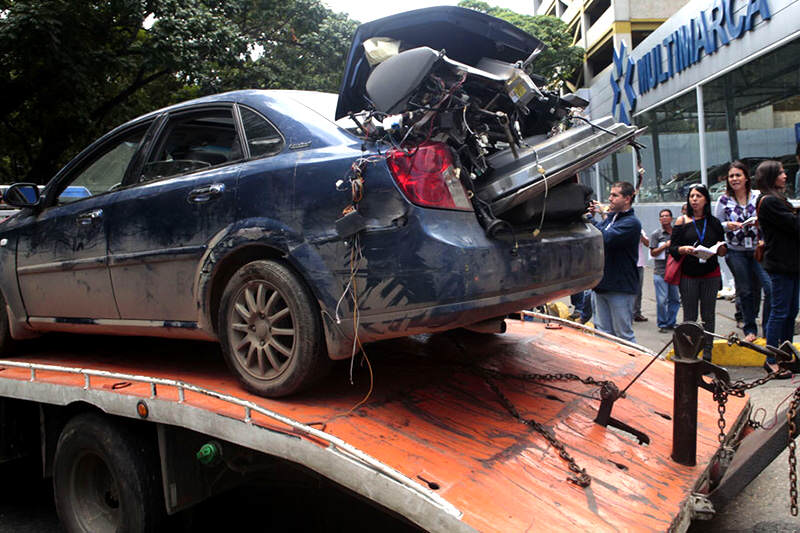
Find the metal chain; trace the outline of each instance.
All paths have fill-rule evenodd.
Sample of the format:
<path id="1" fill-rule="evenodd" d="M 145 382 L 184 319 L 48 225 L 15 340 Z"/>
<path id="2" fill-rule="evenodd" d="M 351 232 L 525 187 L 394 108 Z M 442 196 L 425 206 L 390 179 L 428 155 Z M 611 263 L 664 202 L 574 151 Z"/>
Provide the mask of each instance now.
<path id="1" fill-rule="evenodd" d="M 746 391 L 765 384 L 783 374 L 786 370 L 777 370 L 763 377 L 748 383 L 740 380 L 730 384 L 725 383 L 718 379 L 714 379 L 715 389 L 713 395 L 714 400 L 718 403 L 718 411 L 720 416 L 718 422 L 719 431 L 718 439 L 721 445 L 724 443 L 726 426 L 725 415 L 728 396 L 744 397 Z M 800 401 L 800 387 L 794 391 L 792 402 L 788 410 L 788 419 L 789 477 L 790 485 L 789 490 L 792 516 L 798 516 L 797 466 L 795 438 L 798 432 L 794 422 Z M 750 419 L 749 424 L 756 429 L 762 425 Z"/>
<path id="2" fill-rule="evenodd" d="M 514 405 L 503 393 L 496 384 L 489 379 L 484 377 L 486 383 L 498 397 L 504 408 L 517 420 L 533 429 L 545 438 L 552 447 L 558 450 L 559 456 L 568 463 L 569 470 L 576 475 L 567 478 L 567 480 L 580 487 L 588 487 L 591 482 L 591 477 L 587 474 L 585 469 L 578 466 L 574 458 L 566 450 L 565 445 L 556 438 L 546 427 L 532 419 L 526 419 L 522 417 Z"/>
<path id="3" fill-rule="evenodd" d="M 725 390 L 724 385 L 720 380 L 715 380 L 715 389 L 713 395 L 713 399 L 717 402 L 719 415 L 718 424 L 719 429 L 718 440 L 721 445 L 724 443 L 725 436 L 726 420 L 725 421 L 726 406 L 728 395 L 728 391 Z"/>
<path id="4" fill-rule="evenodd" d="M 748 383 L 741 380 L 729 384 L 725 383 L 718 379 L 714 378 L 715 389 L 713 396 L 714 400 L 718 403 L 718 411 L 720 415 L 718 422 L 720 430 L 718 437 L 720 443 L 724 442 L 726 424 L 725 415 L 727 399 L 729 395 L 739 397 L 744 397 L 746 391 L 765 384 L 770 381 L 779 377 L 785 371 L 779 370 Z M 749 422 L 753 427 L 757 427 L 758 422 Z"/>
<path id="5" fill-rule="evenodd" d="M 798 409 L 800 406 L 800 387 L 794 391 L 793 398 L 788 410 L 788 426 L 789 430 L 788 437 L 788 445 L 789 451 L 788 458 L 789 466 L 790 496 L 790 507 L 792 516 L 798 516 L 798 503 L 797 470 L 796 447 L 795 439 L 799 433 L 795 421 Z"/>
<path id="6" fill-rule="evenodd" d="M 617 389 L 615 382 L 605 380 L 597 380 L 590 376 L 583 378 L 571 373 L 558 373 L 538 374 L 534 373 L 520 374 L 508 374 L 492 370 L 482 368 L 478 370 L 483 377 L 498 378 L 507 378 L 530 382 L 561 381 L 576 381 L 588 385 L 601 387 L 606 386 L 612 386 Z M 620 397 L 625 397 L 625 393 L 620 393 Z"/>
<path id="7" fill-rule="evenodd" d="M 590 376 L 585 378 L 569 373 L 539 374 L 534 373 L 520 374 L 508 374 L 488 369 L 474 367 L 470 369 L 480 375 L 497 396 L 501 404 L 514 418 L 533 429 L 545 438 L 552 447 L 558 450 L 559 455 L 568 465 L 569 469 L 574 475 L 567 478 L 571 482 L 581 487 L 589 487 L 592 478 L 587 474 L 585 469 L 580 467 L 572 456 L 567 451 L 565 445 L 560 441 L 542 424 L 532 419 L 523 418 L 514 405 L 492 380 L 498 378 L 509 378 L 529 382 L 560 381 L 576 381 L 588 385 L 592 385 L 600 387 L 606 386 L 618 390 L 613 382 L 605 380 L 597 380 Z M 625 397 L 623 392 L 619 397 Z"/>

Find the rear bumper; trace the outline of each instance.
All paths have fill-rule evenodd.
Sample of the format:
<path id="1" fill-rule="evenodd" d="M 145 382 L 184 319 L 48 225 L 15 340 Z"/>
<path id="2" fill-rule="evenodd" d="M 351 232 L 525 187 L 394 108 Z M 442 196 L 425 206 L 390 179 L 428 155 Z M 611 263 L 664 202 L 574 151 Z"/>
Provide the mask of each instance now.
<path id="1" fill-rule="evenodd" d="M 365 235 L 363 242 L 367 261 L 366 280 L 359 278 L 359 335 L 362 342 L 451 329 L 528 308 L 596 285 L 603 273 L 603 246 L 601 234 L 591 225 L 580 223 L 542 232 L 536 239 L 529 232 L 499 239 L 488 239 L 472 213 L 462 213 L 421 210 L 421 217 L 409 220 L 409 225 L 391 236 Z M 346 313 L 339 326 L 343 332 L 353 332 L 352 312 Z"/>

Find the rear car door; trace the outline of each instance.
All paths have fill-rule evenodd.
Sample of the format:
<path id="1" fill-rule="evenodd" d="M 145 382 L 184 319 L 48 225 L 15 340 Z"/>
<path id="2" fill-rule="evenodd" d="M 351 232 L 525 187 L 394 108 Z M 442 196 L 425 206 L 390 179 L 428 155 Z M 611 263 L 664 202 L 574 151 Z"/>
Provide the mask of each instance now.
<path id="1" fill-rule="evenodd" d="M 200 261 L 211 238 L 235 220 L 236 183 L 243 159 L 239 130 L 232 105 L 219 104 L 171 112 L 153 144 L 153 148 L 140 172 L 122 192 L 109 219 L 109 269 L 121 318 L 126 319 L 195 322 L 198 316 L 193 290 Z"/>
<path id="2" fill-rule="evenodd" d="M 113 294 L 107 263 L 107 217 L 116 197 L 116 189 L 124 179 L 151 123 L 145 123 L 121 131 L 84 155 L 49 187 L 43 200 L 44 208 L 32 216 L 20 233 L 17 251 L 17 270 L 21 293 L 29 317 L 97 318 L 110 319 L 119 317 Z M 64 194 L 69 186 L 82 190 L 81 195 Z"/>

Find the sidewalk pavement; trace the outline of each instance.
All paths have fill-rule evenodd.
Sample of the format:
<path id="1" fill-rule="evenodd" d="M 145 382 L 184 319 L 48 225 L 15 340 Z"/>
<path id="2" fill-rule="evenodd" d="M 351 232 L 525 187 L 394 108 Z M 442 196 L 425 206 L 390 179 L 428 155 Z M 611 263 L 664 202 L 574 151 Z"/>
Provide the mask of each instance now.
<path id="1" fill-rule="evenodd" d="M 642 314 L 649 319 L 645 322 L 634 322 L 633 326 L 636 342 L 658 353 L 672 337 L 671 333 L 659 333 L 656 323 L 656 305 L 652 266 L 645 267 L 642 300 Z M 722 366 L 762 366 L 765 360 L 764 356 L 745 348 L 737 346 L 728 346 L 724 340 L 716 340 L 712 356 L 712 362 Z M 739 337 L 743 339 L 743 331 L 736 327 L 734 301 L 726 299 L 716 299 L 716 316 L 715 333 L 726 336 L 735 331 Z M 569 297 L 558 300 L 569 308 Z M 678 311 L 678 324 L 682 321 L 682 310 Z M 759 333 L 763 333 L 760 327 L 760 315 L 757 322 L 759 326 Z M 672 349 L 666 350 L 665 355 Z"/>

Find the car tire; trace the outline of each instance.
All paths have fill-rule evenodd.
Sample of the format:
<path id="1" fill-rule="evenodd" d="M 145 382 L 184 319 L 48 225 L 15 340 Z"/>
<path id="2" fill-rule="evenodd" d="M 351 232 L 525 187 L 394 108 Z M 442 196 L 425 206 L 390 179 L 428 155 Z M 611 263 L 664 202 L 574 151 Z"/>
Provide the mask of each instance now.
<path id="1" fill-rule="evenodd" d="M 284 264 L 269 260 L 259 260 L 244 265 L 229 280 L 222 296 L 219 309 L 219 337 L 227 365 L 249 391 L 261 396 L 278 397 L 297 393 L 311 386 L 327 372 L 331 362 L 324 350 L 321 320 L 317 305 L 303 282 Z"/>
<path id="2" fill-rule="evenodd" d="M 0 294 L 0 356 L 4 356 L 12 354 L 17 344 L 11 336 L 9 318 L 6 301 L 2 294 Z"/>
<path id="3" fill-rule="evenodd" d="M 161 483 L 160 468 L 154 440 L 148 440 L 125 423 L 94 413 L 83 413 L 68 422 L 59 436 L 53 464 L 53 484 L 57 515 L 66 531 L 73 533 L 121 532 L 138 533 L 159 531 L 166 515 Z"/>

